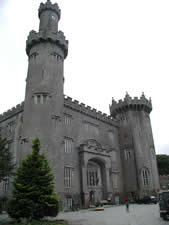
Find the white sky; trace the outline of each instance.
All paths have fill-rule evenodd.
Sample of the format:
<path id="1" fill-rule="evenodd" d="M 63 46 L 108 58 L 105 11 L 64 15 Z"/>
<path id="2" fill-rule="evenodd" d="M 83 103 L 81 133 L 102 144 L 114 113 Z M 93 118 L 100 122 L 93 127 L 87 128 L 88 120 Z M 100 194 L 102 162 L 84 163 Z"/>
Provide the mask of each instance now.
<path id="1" fill-rule="evenodd" d="M 169 70 L 169 0 L 73 0 L 56 0 L 62 12 L 59 29 L 63 31 L 69 41 L 69 53 L 65 63 L 65 94 L 84 103 L 104 112 L 109 113 L 109 105 L 113 96 L 116 100 L 124 97 L 127 90 L 132 97 L 136 96 L 140 97 L 143 90 L 147 98 L 152 97 L 153 109 L 151 114 L 151 118 L 155 144 L 157 154 L 169 154 L 169 133 L 168 129 L 169 121 L 169 84 L 168 80 Z M 35 0 L 0 0 L 0 60 L 1 64 L 0 85 L 0 111 L 1 113 L 11 108 L 24 100 L 25 90 L 25 81 L 27 73 L 28 60 L 25 51 L 25 44 L 29 31 L 33 29 L 37 31 L 39 26 L 38 11 L 40 3 L 47 1 Z"/>

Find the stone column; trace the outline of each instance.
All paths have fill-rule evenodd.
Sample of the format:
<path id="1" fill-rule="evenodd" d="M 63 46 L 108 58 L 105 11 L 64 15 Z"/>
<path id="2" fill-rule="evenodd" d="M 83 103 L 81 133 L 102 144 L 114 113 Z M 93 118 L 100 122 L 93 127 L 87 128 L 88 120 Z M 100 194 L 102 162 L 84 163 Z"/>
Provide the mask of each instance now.
<path id="1" fill-rule="evenodd" d="M 105 169 L 106 176 L 106 180 L 107 192 L 107 199 L 112 193 L 112 191 L 110 181 L 110 169 L 111 168 L 107 167 Z"/>
<path id="2" fill-rule="evenodd" d="M 85 158 L 84 150 L 84 146 L 80 146 L 79 158 L 80 160 L 80 168 L 81 172 L 80 170 L 81 176 L 81 197 L 82 205 L 88 205 L 88 196 L 87 181 L 87 167 L 88 159 Z"/>
<path id="3" fill-rule="evenodd" d="M 83 164 L 85 165 L 82 165 L 81 169 L 82 179 L 82 193 L 83 197 L 82 195 L 83 202 L 81 202 L 85 205 L 88 205 L 89 195 L 87 188 L 87 175 L 86 177 L 87 171 L 87 164 Z"/>

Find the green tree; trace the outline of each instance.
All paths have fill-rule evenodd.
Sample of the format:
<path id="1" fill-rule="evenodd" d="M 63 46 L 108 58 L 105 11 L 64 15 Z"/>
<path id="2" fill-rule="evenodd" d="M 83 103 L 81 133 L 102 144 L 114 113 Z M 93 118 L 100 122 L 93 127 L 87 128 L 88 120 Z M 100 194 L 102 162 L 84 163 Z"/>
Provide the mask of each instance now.
<path id="1" fill-rule="evenodd" d="M 159 155 L 155 156 L 157 157 L 157 162 L 158 170 L 160 175 L 169 175 L 169 155 L 167 155 L 161 154 L 163 155 Z"/>
<path id="2" fill-rule="evenodd" d="M 8 177 L 12 175 L 13 175 L 13 171 L 15 166 L 13 162 L 13 157 L 11 152 L 10 152 L 8 143 L 7 139 L 2 139 L 0 136 L 0 182 L 7 179 L 7 177 Z"/>
<path id="3" fill-rule="evenodd" d="M 22 163 L 21 167 L 17 169 L 17 173 L 14 182 L 13 198 L 9 201 L 8 208 L 8 214 L 13 218 L 19 220 L 24 217 L 30 221 L 33 219 L 39 220 L 45 216 L 56 216 L 59 211 L 59 200 L 54 191 L 54 179 L 53 174 L 50 167 L 49 168 L 48 162 L 44 154 L 40 154 L 40 142 L 38 138 L 33 141 L 32 150 L 33 148 L 32 154 L 28 155 Z"/>

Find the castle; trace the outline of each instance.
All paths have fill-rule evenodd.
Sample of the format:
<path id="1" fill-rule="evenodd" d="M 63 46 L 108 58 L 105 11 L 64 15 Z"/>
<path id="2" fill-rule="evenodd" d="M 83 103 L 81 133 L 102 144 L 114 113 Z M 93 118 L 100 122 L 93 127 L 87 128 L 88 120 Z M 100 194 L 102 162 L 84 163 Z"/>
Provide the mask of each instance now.
<path id="1" fill-rule="evenodd" d="M 131 98 L 127 92 L 124 99 L 117 102 L 113 99 L 110 108 L 110 115 L 107 115 L 69 97 L 64 95 L 63 91 L 64 81 L 63 69 L 64 67 L 64 61 L 68 53 L 68 42 L 62 32 L 58 30 L 58 24 L 61 13 L 57 4 L 53 4 L 48 0 L 45 4 L 41 3 L 38 14 L 40 19 L 39 32 L 31 31 L 26 42 L 26 52 L 29 58 L 25 98 L 24 102 L 8 111 L 4 113 L 0 116 L 0 135 L 7 138 L 9 147 L 13 154 L 15 163 L 19 166 L 22 160 L 27 154 L 31 153 L 32 140 L 39 136 L 41 144 L 41 151 L 46 154 L 55 176 L 55 190 L 62 200 L 62 205 L 63 209 L 68 209 L 72 207 L 72 202 L 82 205 L 87 205 L 89 202 L 94 203 L 101 200 L 109 200 L 116 204 L 122 202 L 127 194 L 132 199 L 140 198 L 146 195 L 156 194 L 159 188 L 159 182 L 153 138 L 150 119 L 149 115 L 152 109 L 151 100 L 147 100 L 143 93 L 140 98 Z M 12 186 L 10 182 L 7 181 L 0 185 L 2 189 L 1 195 L 10 195 Z"/>

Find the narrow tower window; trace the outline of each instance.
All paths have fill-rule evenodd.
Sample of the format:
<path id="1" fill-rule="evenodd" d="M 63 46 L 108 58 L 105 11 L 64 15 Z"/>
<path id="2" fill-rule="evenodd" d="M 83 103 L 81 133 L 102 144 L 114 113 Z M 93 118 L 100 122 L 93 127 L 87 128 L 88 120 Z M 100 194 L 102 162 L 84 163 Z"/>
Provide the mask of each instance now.
<path id="1" fill-rule="evenodd" d="M 149 172 L 147 168 L 143 168 L 142 171 L 142 177 L 143 185 L 145 186 L 149 186 Z"/>
<path id="2" fill-rule="evenodd" d="M 33 96 L 34 100 L 34 104 L 46 104 L 48 99 L 48 94 L 44 93 L 39 93 L 41 94 L 36 94 Z"/>

